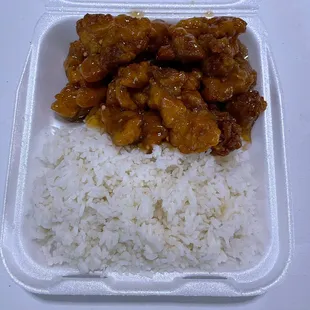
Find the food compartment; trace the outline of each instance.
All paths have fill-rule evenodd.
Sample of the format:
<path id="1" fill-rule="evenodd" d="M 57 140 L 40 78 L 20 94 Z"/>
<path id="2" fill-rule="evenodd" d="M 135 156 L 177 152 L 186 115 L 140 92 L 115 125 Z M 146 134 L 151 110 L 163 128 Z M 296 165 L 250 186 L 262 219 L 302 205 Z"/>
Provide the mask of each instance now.
<path id="1" fill-rule="evenodd" d="M 88 275 L 81 275 L 77 269 L 64 266 L 48 267 L 36 244 L 29 242 L 26 216 L 32 189 L 32 180 L 35 169 L 32 165 L 33 161 L 33 154 L 44 137 L 39 136 L 43 129 L 57 127 L 76 127 L 80 124 L 68 123 L 56 116 L 50 109 L 50 105 L 54 100 L 54 95 L 62 89 L 67 80 L 63 68 L 63 62 L 68 53 L 69 43 L 77 39 L 75 28 L 75 22 L 83 16 L 72 16 L 52 19 L 43 33 L 38 36 L 32 47 L 30 60 L 27 65 L 19 92 L 20 98 L 19 105 L 26 105 L 17 108 L 17 120 L 20 132 L 14 136 L 13 159 L 19 156 L 18 138 L 21 142 L 21 153 L 18 172 L 18 183 L 14 185 L 14 180 L 9 180 L 7 207 L 5 214 L 5 227 L 3 254 L 7 267 L 16 279 L 25 287 L 33 291 L 47 293 L 69 293 L 75 294 L 81 292 L 91 294 L 139 294 L 140 290 L 147 294 L 162 294 L 181 295 L 189 289 L 189 294 L 206 295 L 219 294 L 215 291 L 220 289 L 220 295 L 239 295 L 247 291 L 251 293 L 260 291 L 257 283 L 264 287 L 264 278 L 268 273 L 276 265 L 279 253 L 279 247 L 277 211 L 278 206 L 276 200 L 273 161 L 273 141 L 270 135 L 272 131 L 272 113 L 279 113 L 279 105 L 274 112 L 271 106 L 279 102 L 274 103 L 273 99 L 280 100 L 275 96 L 271 97 L 269 91 L 270 74 L 274 74 L 268 66 L 265 44 L 261 33 L 257 30 L 255 18 L 243 17 L 248 23 L 247 32 L 239 38 L 248 47 L 250 63 L 257 72 L 258 78 L 256 89 L 263 95 L 268 103 L 268 109 L 257 121 L 252 132 L 253 142 L 249 149 L 251 160 L 255 168 L 256 178 L 260 185 L 259 197 L 265 225 L 267 231 L 265 253 L 257 263 L 242 270 L 229 269 L 228 267 L 212 272 L 197 271 L 180 273 L 152 274 L 150 283 L 150 278 L 141 276 L 117 274 L 108 275 L 104 278 L 100 278 L 100 274 Z M 163 18 L 170 23 L 175 23 L 180 19 L 188 17 L 181 16 L 176 19 Z M 11 199 L 15 186 L 17 195 L 15 200 Z M 86 286 L 92 282 L 95 288 L 91 291 Z M 24 127 L 19 123 L 24 111 Z M 75 285 L 79 288 L 75 291 L 71 290 Z M 279 273 L 285 263 L 280 264 Z M 26 95 L 21 92 L 26 88 Z"/>

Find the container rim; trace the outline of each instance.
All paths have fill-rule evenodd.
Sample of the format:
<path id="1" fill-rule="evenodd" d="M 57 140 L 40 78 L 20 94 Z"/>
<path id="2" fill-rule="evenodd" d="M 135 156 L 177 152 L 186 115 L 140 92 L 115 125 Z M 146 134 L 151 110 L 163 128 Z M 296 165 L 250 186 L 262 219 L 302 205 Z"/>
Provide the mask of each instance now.
<path id="1" fill-rule="evenodd" d="M 173 8 L 174 12 L 183 11 L 210 12 L 210 11 L 215 13 L 219 11 L 227 10 L 231 9 L 256 14 L 259 8 L 261 0 L 182 0 L 161 0 L 156 3 L 152 3 L 146 0 L 129 0 L 125 2 L 120 1 L 90 0 L 47 0 L 45 7 L 46 7 L 46 11 L 56 11 L 60 13 L 76 11 L 85 12 L 96 12 L 100 13 L 105 12 L 109 12 L 113 9 L 117 10 L 125 8 L 128 10 L 145 12 L 152 11 L 165 11 L 168 9 Z"/>

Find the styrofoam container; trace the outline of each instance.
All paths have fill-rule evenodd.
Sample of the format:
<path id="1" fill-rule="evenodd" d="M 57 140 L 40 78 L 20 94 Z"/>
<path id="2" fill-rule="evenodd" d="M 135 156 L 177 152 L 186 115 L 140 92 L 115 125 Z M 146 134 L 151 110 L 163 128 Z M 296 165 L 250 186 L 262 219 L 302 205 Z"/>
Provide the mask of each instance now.
<path id="1" fill-rule="evenodd" d="M 45 13 L 36 26 L 30 50 L 18 89 L 16 99 L 16 104 L 2 226 L 2 258 L 11 277 L 24 288 L 32 292 L 46 294 L 132 295 L 237 296 L 245 296 L 261 294 L 281 279 L 286 271 L 291 258 L 292 244 L 292 235 L 289 191 L 285 148 L 284 125 L 280 87 L 276 71 L 267 41 L 267 36 L 257 13 L 258 7 L 257 1 L 228 0 L 166 1 L 158 4 L 148 3 L 143 0 L 111 3 L 101 0 L 93 2 L 82 0 L 77 1 L 51 0 L 47 4 Z M 244 270 L 231 270 L 225 269 L 218 272 L 176 273 L 153 274 L 146 276 L 115 273 L 102 277 L 96 274 L 82 275 L 75 269 L 64 266 L 58 267 L 48 267 L 36 245 L 30 242 L 25 223 L 25 214 L 30 202 L 29 197 L 31 191 L 30 172 L 34 169 L 30 162 L 36 142 L 36 136 L 43 128 L 55 126 L 73 126 L 57 119 L 49 107 L 55 95 L 66 83 L 63 62 L 68 52 L 69 43 L 77 38 L 75 27 L 76 21 L 87 13 L 110 13 L 114 15 L 138 10 L 151 19 L 159 18 L 172 23 L 185 18 L 203 15 L 210 11 L 216 16 L 227 15 L 242 17 L 248 24 L 247 32 L 240 39 L 248 46 L 250 63 L 258 73 L 257 87 L 268 103 L 267 111 L 258 119 L 253 130 L 253 142 L 250 148 L 251 160 L 256 169 L 256 177 L 261 185 L 261 194 L 264 199 L 261 207 L 264 211 L 269 238 L 265 254 L 256 265 Z"/>

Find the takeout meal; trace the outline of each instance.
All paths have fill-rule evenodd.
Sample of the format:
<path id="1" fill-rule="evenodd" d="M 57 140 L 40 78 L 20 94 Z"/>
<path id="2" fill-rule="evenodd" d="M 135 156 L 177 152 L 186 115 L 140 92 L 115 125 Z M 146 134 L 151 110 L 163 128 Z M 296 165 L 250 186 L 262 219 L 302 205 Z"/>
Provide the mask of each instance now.
<path id="1" fill-rule="evenodd" d="M 87 14 L 77 22 L 76 27 L 79 39 L 71 43 L 64 65 L 68 83 L 56 96 L 52 109 L 68 122 L 84 121 L 73 129 L 66 128 L 66 123 L 47 135 L 39 157 L 40 171 L 35 180 L 32 198 L 32 217 L 34 221 L 34 236 L 50 265 L 67 263 L 85 272 L 96 270 L 136 272 L 146 271 L 213 270 L 221 267 L 238 268 L 253 263 L 264 250 L 265 230 L 256 193 L 258 186 L 248 150 L 241 148 L 243 141 L 251 142 L 251 131 L 254 124 L 267 105 L 265 101 L 255 89 L 257 74 L 248 61 L 247 47 L 239 41 L 239 35 L 246 31 L 246 22 L 236 17 L 194 17 L 172 24 L 159 20 L 140 19 L 124 15 Z"/>

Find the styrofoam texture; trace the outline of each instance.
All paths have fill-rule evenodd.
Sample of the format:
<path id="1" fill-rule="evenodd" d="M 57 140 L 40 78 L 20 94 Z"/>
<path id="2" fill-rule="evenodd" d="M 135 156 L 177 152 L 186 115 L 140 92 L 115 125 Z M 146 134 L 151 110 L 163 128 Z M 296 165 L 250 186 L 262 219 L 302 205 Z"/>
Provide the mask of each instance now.
<path id="1" fill-rule="evenodd" d="M 258 83 L 257 88 L 263 95 L 268 103 L 268 108 L 264 114 L 257 122 L 253 130 L 253 142 L 250 148 L 251 159 L 256 169 L 256 176 L 262 185 L 260 194 L 264 197 L 263 207 L 266 218 L 266 228 L 269 232 L 269 240 L 265 254 L 255 266 L 242 270 L 221 269 L 216 272 L 155 273 L 150 276 L 136 275 L 127 275 L 115 273 L 102 277 L 96 274 L 90 275 L 80 275 L 78 270 L 64 266 L 58 267 L 48 267 L 36 245 L 30 242 L 25 223 L 26 210 L 29 206 L 29 197 L 31 190 L 30 173 L 35 168 L 31 166 L 31 158 L 36 142 L 36 136 L 43 128 L 55 126 L 76 126 L 64 122 L 56 117 L 49 108 L 54 96 L 67 83 L 62 64 L 68 52 L 69 43 L 76 38 L 75 23 L 84 13 L 92 11 L 93 7 L 74 6 L 58 11 L 60 7 L 51 5 L 36 26 L 31 48 L 19 86 L 17 94 L 13 131 L 2 227 L 1 253 L 5 266 L 14 280 L 30 292 L 46 294 L 131 295 L 216 296 L 245 296 L 261 294 L 283 277 L 291 260 L 292 244 L 292 235 L 289 191 L 285 149 L 284 124 L 281 96 L 277 74 L 266 40 L 266 34 L 255 12 L 254 5 L 249 11 L 247 5 L 239 12 L 239 4 L 246 1 L 223 1 L 217 6 L 213 6 L 212 11 L 217 15 L 236 15 L 248 21 L 248 31 L 240 39 L 248 46 L 250 62 L 258 73 Z M 203 12 L 198 5 L 178 6 L 166 5 L 166 9 L 161 6 L 146 4 L 139 4 L 147 17 L 164 19 L 171 23 L 194 16 L 200 16 L 211 8 L 208 0 Z M 97 12 L 117 14 L 126 13 L 137 8 L 135 2 L 131 8 L 118 3 L 113 6 L 96 7 Z M 222 3 L 236 2 L 229 10 L 223 8 Z M 63 0 L 49 3 L 64 3 L 69 1 Z M 72 1 L 81 4 L 84 0 Z"/>

